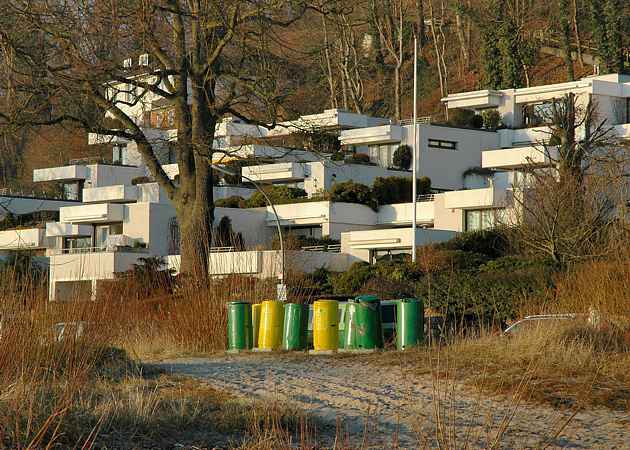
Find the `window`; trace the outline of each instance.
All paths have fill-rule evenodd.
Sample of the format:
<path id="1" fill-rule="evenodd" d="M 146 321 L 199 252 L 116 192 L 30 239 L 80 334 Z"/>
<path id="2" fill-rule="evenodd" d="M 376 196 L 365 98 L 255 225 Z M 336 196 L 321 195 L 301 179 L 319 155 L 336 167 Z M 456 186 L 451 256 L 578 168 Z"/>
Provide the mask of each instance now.
<path id="1" fill-rule="evenodd" d="M 97 226 L 95 229 L 95 247 L 102 248 L 106 246 L 107 238 L 109 237 L 110 231 L 109 225 L 102 226 Z"/>
<path id="2" fill-rule="evenodd" d="M 89 250 L 92 245 L 92 237 L 65 237 L 63 244 L 63 248 L 66 253 L 80 253 L 89 251 Z"/>
<path id="3" fill-rule="evenodd" d="M 428 147 L 433 149 L 450 150 L 457 150 L 457 142 L 453 141 L 449 141 L 436 139 L 429 139 L 428 142 Z"/>
<path id="4" fill-rule="evenodd" d="M 116 222 L 118 223 L 114 223 L 110 224 L 109 229 L 109 234 L 112 235 L 118 235 L 123 234 L 123 223 L 121 222 Z"/>
<path id="5" fill-rule="evenodd" d="M 505 209 L 499 208 L 497 209 L 465 210 L 465 231 L 474 231 L 490 229 L 501 223 Z"/>
<path id="6" fill-rule="evenodd" d="M 372 145 L 368 146 L 368 154 L 371 162 L 376 164 L 382 167 L 388 167 L 392 165 L 393 158 L 393 154 L 395 150 L 396 146 L 388 144 L 382 144 L 378 145 Z"/>
<path id="7" fill-rule="evenodd" d="M 113 146 L 112 160 L 114 164 L 125 164 L 127 159 L 127 149 L 125 144 L 117 144 Z"/>

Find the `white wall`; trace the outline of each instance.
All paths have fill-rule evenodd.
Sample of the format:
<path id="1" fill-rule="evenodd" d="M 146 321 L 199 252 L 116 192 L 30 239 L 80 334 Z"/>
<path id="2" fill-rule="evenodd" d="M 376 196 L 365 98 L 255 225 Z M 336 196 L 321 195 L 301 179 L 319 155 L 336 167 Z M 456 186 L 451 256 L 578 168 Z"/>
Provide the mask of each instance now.
<path id="1" fill-rule="evenodd" d="M 330 208 L 329 219 L 328 223 L 323 225 L 322 234 L 336 240 L 340 240 L 341 233 L 354 230 L 362 230 L 374 228 L 377 221 L 377 214 L 370 208 L 366 206 L 358 204 L 336 202 L 334 203 L 330 202 Z"/>
<path id="2" fill-rule="evenodd" d="M 430 177 L 432 183 L 432 187 L 440 189 L 463 189 L 463 174 L 468 168 L 481 166 L 481 151 L 499 147 L 498 133 L 485 131 L 433 125 L 417 125 L 420 147 L 420 154 L 418 160 L 418 177 Z M 451 150 L 428 148 L 428 139 L 434 139 L 457 142 L 457 150 Z M 407 143 L 412 144 L 412 126 L 405 127 Z"/>
<path id="3" fill-rule="evenodd" d="M 355 231 L 341 234 L 341 251 L 354 257 L 364 261 L 370 261 L 371 252 L 377 250 L 404 250 L 411 249 L 413 243 L 412 238 L 413 235 L 410 227 L 400 228 L 378 229 L 363 231 Z M 457 234 L 452 231 L 432 229 L 416 229 L 416 233 L 415 238 L 417 246 L 427 245 L 442 242 L 453 238 Z"/>
<path id="4" fill-rule="evenodd" d="M 45 229 L 41 228 L 30 228 L 28 229 L 8 230 L 0 231 L 0 249 L 6 250 L 43 248 L 45 241 Z"/>
<path id="5" fill-rule="evenodd" d="M 148 203 L 150 221 L 149 232 L 149 251 L 154 255 L 163 256 L 169 254 L 170 233 L 171 235 L 170 227 L 171 219 L 176 216 L 175 208 L 169 204 L 159 203 Z"/>
<path id="6" fill-rule="evenodd" d="M 413 203 L 399 203 L 401 204 L 384 205 L 379 208 L 378 215 L 378 225 L 389 225 L 398 226 L 402 224 L 411 224 L 413 215 Z M 417 223 L 433 223 L 435 214 L 434 201 L 430 201 L 426 202 L 418 202 L 416 208 L 416 215 Z"/>
<path id="7" fill-rule="evenodd" d="M 87 166 L 88 172 L 88 176 L 85 182 L 85 187 L 97 187 L 119 185 L 130 185 L 132 180 L 137 177 L 145 176 L 145 169 L 140 167 L 124 166 L 101 164 L 93 164 Z"/>
<path id="8" fill-rule="evenodd" d="M 305 189 L 310 196 L 318 192 L 324 191 L 328 191 L 338 182 L 352 181 L 370 186 L 372 186 L 376 177 L 381 177 L 385 178 L 394 176 L 401 177 L 411 177 L 411 172 L 405 171 L 391 170 L 382 167 L 376 166 L 353 164 L 347 164 L 342 162 L 336 163 L 332 161 L 322 161 L 316 162 L 308 163 L 307 173 L 310 177 L 304 182 Z"/>
<path id="9" fill-rule="evenodd" d="M 450 209 L 445 207 L 446 196 L 443 194 L 436 194 L 434 198 L 434 213 L 435 215 L 433 228 L 437 230 L 462 231 L 464 227 L 463 211 L 460 209 Z"/>
<path id="10" fill-rule="evenodd" d="M 267 224 L 267 212 L 265 208 L 250 209 L 228 208 L 219 207 L 215 209 L 215 224 L 218 224 L 222 217 L 226 216 L 230 218 L 232 223 L 232 229 L 236 232 L 242 233 L 245 247 L 250 248 L 268 244 L 273 238 L 277 234 L 275 228 L 270 228 Z"/>

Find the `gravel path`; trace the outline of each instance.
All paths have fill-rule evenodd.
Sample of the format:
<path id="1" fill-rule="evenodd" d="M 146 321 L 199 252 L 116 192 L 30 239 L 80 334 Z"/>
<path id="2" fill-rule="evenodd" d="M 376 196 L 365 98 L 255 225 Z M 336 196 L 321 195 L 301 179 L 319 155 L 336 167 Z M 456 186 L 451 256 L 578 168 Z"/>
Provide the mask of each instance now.
<path id="1" fill-rule="evenodd" d="M 321 423 L 330 425 L 320 433 L 327 446 L 334 437 L 337 418 L 342 418 L 346 430 L 355 444 L 365 439 L 372 448 L 391 448 L 396 441 L 402 448 L 435 447 L 436 422 L 441 422 L 446 437 L 440 441 L 448 448 L 463 448 L 467 442 L 477 448 L 489 448 L 497 435 L 501 434 L 497 448 L 537 448 L 549 444 L 550 448 L 613 449 L 630 449 L 630 415 L 627 411 L 593 410 L 578 412 L 554 440 L 554 435 L 571 416 L 573 411 L 561 411 L 542 406 L 520 405 L 515 409 L 509 401 L 483 398 L 459 386 L 451 385 L 436 389 L 431 376 L 410 379 L 400 367 L 379 367 L 360 357 L 340 357 L 269 355 L 258 354 L 204 358 L 192 358 L 161 361 L 156 366 L 176 374 L 200 378 L 220 389 L 247 397 L 271 398 L 291 402 L 316 416 Z M 506 419 L 513 415 L 504 434 L 498 432 Z M 443 411 L 440 421 L 436 421 L 437 410 Z"/>

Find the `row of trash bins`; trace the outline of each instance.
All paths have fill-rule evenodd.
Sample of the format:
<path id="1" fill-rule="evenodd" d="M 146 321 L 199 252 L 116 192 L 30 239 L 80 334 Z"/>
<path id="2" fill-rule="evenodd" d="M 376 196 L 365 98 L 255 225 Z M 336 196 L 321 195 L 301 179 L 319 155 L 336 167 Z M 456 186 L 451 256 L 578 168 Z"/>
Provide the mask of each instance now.
<path id="1" fill-rule="evenodd" d="M 319 300 L 310 305 L 305 305 L 271 300 L 256 304 L 240 301 L 228 303 L 228 351 L 235 352 L 252 350 L 265 351 L 304 351 L 312 347 L 314 352 L 328 353 L 340 350 L 351 351 L 368 351 L 383 348 L 385 340 L 395 337 L 396 347 L 401 350 L 422 344 L 424 340 L 424 306 L 421 300 L 411 298 L 382 302 L 378 297 L 371 295 L 363 295 L 347 302 L 339 302 L 335 300 Z"/>

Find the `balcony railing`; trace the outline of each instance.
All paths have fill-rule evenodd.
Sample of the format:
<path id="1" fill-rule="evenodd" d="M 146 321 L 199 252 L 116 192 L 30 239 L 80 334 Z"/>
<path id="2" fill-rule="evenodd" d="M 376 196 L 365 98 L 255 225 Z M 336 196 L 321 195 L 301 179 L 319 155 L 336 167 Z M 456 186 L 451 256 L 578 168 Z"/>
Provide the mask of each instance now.
<path id="1" fill-rule="evenodd" d="M 301 250 L 306 251 L 314 251 L 334 253 L 340 253 L 341 251 L 341 244 L 331 244 L 329 245 L 325 245 L 309 246 L 301 247 Z"/>
<path id="2" fill-rule="evenodd" d="M 418 124 L 431 124 L 432 120 L 432 116 L 424 116 L 416 118 L 416 122 Z M 410 119 L 404 119 L 400 120 L 400 125 L 412 125 L 413 123 L 413 118 L 408 118 Z"/>
<path id="3" fill-rule="evenodd" d="M 53 253 L 53 255 L 78 254 L 100 253 L 107 252 L 114 252 L 137 253 L 146 253 L 149 251 L 145 248 L 141 247 L 109 247 L 104 246 L 100 247 L 88 247 L 70 248 L 56 249 Z"/>
<path id="4" fill-rule="evenodd" d="M 429 202 L 434 201 L 435 195 L 436 194 L 422 194 L 417 196 L 417 202 Z"/>

